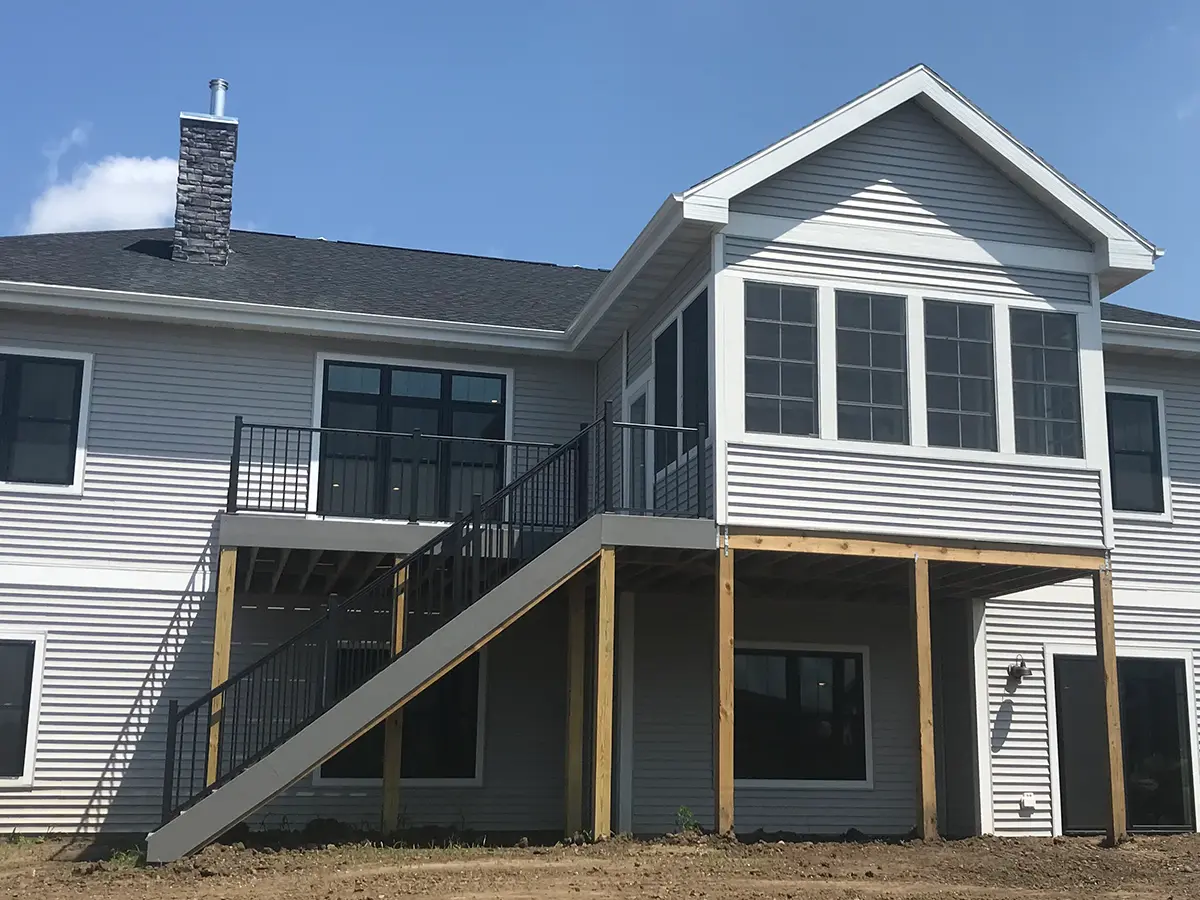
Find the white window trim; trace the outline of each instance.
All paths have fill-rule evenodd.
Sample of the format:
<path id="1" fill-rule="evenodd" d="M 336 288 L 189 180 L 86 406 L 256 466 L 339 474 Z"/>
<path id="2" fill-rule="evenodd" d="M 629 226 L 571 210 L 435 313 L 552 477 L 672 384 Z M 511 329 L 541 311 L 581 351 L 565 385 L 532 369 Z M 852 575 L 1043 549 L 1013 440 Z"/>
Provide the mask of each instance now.
<path id="1" fill-rule="evenodd" d="M 1049 643 L 1044 646 L 1043 660 L 1047 726 L 1050 756 L 1050 784 L 1052 835 L 1063 835 L 1061 789 L 1057 721 L 1057 708 L 1054 657 L 1059 655 L 1089 657 L 1096 657 L 1096 646 L 1092 643 Z M 1193 657 L 1192 648 L 1182 646 L 1140 645 L 1117 641 L 1116 657 L 1178 660 L 1183 662 L 1185 676 L 1189 754 L 1191 758 L 1191 771 L 1193 814 L 1196 830 L 1200 831 L 1200 757 L 1197 747 L 1197 714 Z"/>
<path id="2" fill-rule="evenodd" d="M 1113 521 L 1145 521 L 1165 523 L 1173 523 L 1173 508 L 1171 494 L 1171 483 L 1169 469 L 1169 453 L 1167 439 L 1165 392 L 1160 389 L 1145 388 L 1122 385 L 1105 385 L 1106 400 L 1108 394 L 1120 394 L 1155 398 L 1157 406 L 1157 427 L 1160 446 L 1160 463 L 1162 482 L 1163 512 L 1150 512 L 1113 509 Z M 1111 445 L 1108 450 L 1110 456 L 1109 467 L 1109 475 L 1111 479 Z"/>
<path id="3" fill-rule="evenodd" d="M 484 786 L 484 768 L 486 705 L 488 674 L 489 648 L 484 647 L 479 651 L 479 660 L 475 760 L 475 772 L 471 778 L 400 778 L 400 785 L 408 787 L 453 787 L 476 788 Z M 311 782 L 314 787 L 360 788 L 382 787 L 383 778 L 371 778 L 323 777 L 319 766 L 313 772 Z"/>
<path id="4" fill-rule="evenodd" d="M 326 364 L 342 362 L 406 367 L 442 371 L 472 372 L 501 376 L 505 379 L 505 441 L 513 441 L 514 421 L 515 368 L 492 366 L 438 360 L 397 358 L 361 355 L 322 351 L 316 354 L 312 411 L 312 428 L 320 428 L 322 419 Z M 319 477 L 319 463 L 318 442 L 313 440 L 310 453 L 306 508 L 309 518 L 321 520 L 325 518 L 317 512 Z M 399 521 L 392 519 L 360 519 L 353 517 L 337 517 L 345 521 Z M 449 525 L 448 521 L 422 521 L 416 524 L 428 524 Z M 506 472 L 506 481 L 512 473 Z"/>
<path id="5" fill-rule="evenodd" d="M 843 780 L 791 779 L 734 779 L 735 789 L 818 790 L 868 791 L 874 789 L 873 754 L 873 723 L 871 695 L 872 679 L 869 647 L 864 645 L 819 644 L 784 642 L 739 641 L 734 644 L 735 654 L 738 649 L 753 650 L 773 650 L 785 652 L 814 652 L 853 653 L 860 654 L 862 658 L 865 769 L 866 780 L 847 781 Z"/>
<path id="6" fill-rule="evenodd" d="M 34 647 L 34 657 L 30 691 L 29 711 L 26 737 L 24 770 L 19 777 L 0 777 L 0 791 L 11 790 L 26 790 L 32 788 L 34 784 L 35 761 L 40 712 L 40 704 L 43 687 L 46 636 L 45 632 L 27 631 L 12 629 L 0 630 L 0 639 L 12 641 L 32 643 Z"/>
<path id="7" fill-rule="evenodd" d="M 1088 405 L 1089 395 L 1081 373 L 1081 404 L 1084 421 L 1083 457 L 1056 457 L 1016 453 L 1012 397 L 1011 345 L 1007 316 L 1010 309 L 1025 309 L 1072 314 L 1077 320 L 1080 340 L 1079 365 L 1083 369 L 1085 327 L 1094 308 L 1082 302 L 1058 301 L 944 290 L 915 290 L 836 278 L 816 278 L 801 274 L 747 271 L 727 267 L 721 275 L 739 283 L 726 289 L 738 298 L 737 313 L 724 321 L 728 341 L 735 341 L 738 365 L 732 366 L 721 389 L 729 414 L 724 438 L 728 443 L 784 449 L 859 452 L 884 456 L 1066 470 L 1101 471 L 1097 461 L 1092 459 L 1087 429 L 1092 412 Z M 777 435 L 746 431 L 744 401 L 744 286 L 746 281 L 815 288 L 818 292 L 817 315 L 818 343 L 817 347 L 819 436 Z M 836 374 L 836 291 L 853 291 L 903 296 L 907 298 L 908 391 L 909 443 L 897 444 L 837 438 L 836 426 L 837 393 Z M 927 446 L 924 356 L 924 299 L 934 299 L 991 306 L 992 312 L 998 451 Z M 918 319 L 922 325 L 918 334 L 912 324 Z M 919 379 L 913 375 L 920 362 Z M 914 426 L 919 417 L 923 427 Z"/>
<path id="8" fill-rule="evenodd" d="M 49 348 L 0 346 L 0 354 L 5 354 L 48 359 L 81 360 L 83 365 L 75 455 L 72 482 L 68 485 L 50 485 L 0 480 L 0 493 L 20 493 L 67 496 L 83 496 L 87 435 L 94 358 L 94 354 Z"/>

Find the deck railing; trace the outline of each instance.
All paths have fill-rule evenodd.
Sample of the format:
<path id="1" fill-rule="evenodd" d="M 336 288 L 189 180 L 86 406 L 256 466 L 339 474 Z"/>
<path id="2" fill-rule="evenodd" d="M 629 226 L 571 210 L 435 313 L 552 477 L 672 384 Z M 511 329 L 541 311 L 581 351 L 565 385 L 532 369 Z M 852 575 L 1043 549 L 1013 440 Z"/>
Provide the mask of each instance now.
<path id="1" fill-rule="evenodd" d="M 492 590 L 593 515 L 604 512 L 696 518 L 709 516 L 709 467 L 703 430 L 614 422 L 608 406 L 605 415 L 486 499 L 476 491 L 468 512 L 348 599 L 332 598 L 323 614 L 293 637 L 182 709 L 176 701 L 170 701 L 162 816 L 167 820 L 258 761 L 393 661 Z M 377 638 L 364 642 L 360 616 L 394 611 L 399 590 L 404 592 L 404 646 L 395 653 Z M 657 470 L 641 450 L 679 436 L 680 458 Z"/>

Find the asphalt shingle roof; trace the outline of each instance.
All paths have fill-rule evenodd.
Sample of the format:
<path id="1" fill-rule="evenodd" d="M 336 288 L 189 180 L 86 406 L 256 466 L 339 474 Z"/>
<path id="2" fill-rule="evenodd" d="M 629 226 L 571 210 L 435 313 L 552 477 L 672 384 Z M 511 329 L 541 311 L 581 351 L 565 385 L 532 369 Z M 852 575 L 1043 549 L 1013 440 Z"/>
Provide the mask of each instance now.
<path id="1" fill-rule="evenodd" d="M 0 237 L 0 280 L 71 286 L 472 323 L 558 330 L 564 330 L 607 274 L 607 270 L 286 236 L 234 230 L 229 264 L 224 267 L 172 262 L 170 228 Z M 1109 321 L 1200 330 L 1200 321 L 1102 302 L 1102 319 Z"/>
<path id="2" fill-rule="evenodd" d="M 603 270 L 240 231 L 232 232 L 230 262 L 224 267 L 174 262 L 170 258 L 172 229 L 136 230 L 33 235 L 0 238 L 0 280 L 94 288 L 482 324 L 564 330 L 608 272 Z"/>

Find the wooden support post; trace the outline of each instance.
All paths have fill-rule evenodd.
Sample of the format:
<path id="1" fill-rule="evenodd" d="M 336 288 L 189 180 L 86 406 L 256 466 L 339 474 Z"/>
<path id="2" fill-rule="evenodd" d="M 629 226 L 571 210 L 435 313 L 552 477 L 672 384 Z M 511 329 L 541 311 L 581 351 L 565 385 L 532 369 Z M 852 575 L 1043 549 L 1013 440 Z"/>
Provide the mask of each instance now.
<path id="1" fill-rule="evenodd" d="M 599 560 L 596 630 L 596 668 L 595 679 L 593 779 L 591 832 L 594 840 L 604 840 L 611 835 L 611 818 L 613 711 L 615 587 L 615 550 L 607 546 L 601 550 Z"/>
<path id="2" fill-rule="evenodd" d="M 1101 667 L 1103 682 L 1108 771 L 1109 818 L 1106 824 L 1107 844 L 1114 846 L 1126 838 L 1126 805 L 1123 756 L 1119 702 L 1119 693 L 1111 570 L 1107 568 L 1093 573 L 1094 620 L 1097 654 Z"/>
<path id="3" fill-rule="evenodd" d="M 229 675 L 232 629 L 236 583 L 237 547 L 223 547 L 219 552 L 211 679 L 211 687 L 215 688 L 227 680 Z M 220 749 L 220 735 L 223 713 L 223 695 L 218 695 L 210 702 L 210 711 L 206 776 L 206 785 L 211 785 L 217 780 Z"/>
<path id="4" fill-rule="evenodd" d="M 392 834 L 400 830 L 401 804 L 401 759 L 403 708 L 392 713 L 385 721 L 384 731 L 383 793 L 381 830 L 386 834 Z M 393 655 L 398 655 L 403 651 L 406 616 L 405 593 L 407 569 L 397 569 L 394 578 L 394 599 L 392 649 Z"/>
<path id="5" fill-rule="evenodd" d="M 568 619 L 567 628 L 567 686 L 568 696 L 565 777 L 565 835 L 570 838 L 583 830 L 584 752 L 584 735 L 586 700 L 585 673 L 586 614 L 585 605 L 585 581 L 577 575 L 567 586 Z"/>
<path id="6" fill-rule="evenodd" d="M 733 832 L 734 804 L 733 723 L 734 707 L 734 551 L 727 548 L 717 551 L 715 598 L 714 699 L 713 725 L 714 729 L 713 771 L 714 783 L 714 827 L 718 834 L 725 835 Z"/>
<path id="7" fill-rule="evenodd" d="M 916 687 L 916 705 L 918 726 L 917 836 L 923 839 L 936 839 L 938 835 L 937 818 L 931 638 L 929 560 L 918 556 L 913 563 L 910 587 L 910 601 L 914 636 Z"/>

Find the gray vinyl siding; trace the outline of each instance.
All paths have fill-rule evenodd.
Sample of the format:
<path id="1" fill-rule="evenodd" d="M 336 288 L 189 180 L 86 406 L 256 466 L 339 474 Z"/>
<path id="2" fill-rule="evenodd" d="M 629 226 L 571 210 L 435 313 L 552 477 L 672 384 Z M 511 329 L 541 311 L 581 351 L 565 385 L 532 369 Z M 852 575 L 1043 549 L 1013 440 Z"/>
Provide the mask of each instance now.
<path id="1" fill-rule="evenodd" d="M 906 834 L 915 823 L 915 706 L 906 605 L 899 603 L 832 603 L 791 596 L 768 598 L 741 589 L 735 609 L 737 640 L 868 646 L 874 785 L 872 789 L 808 789 L 738 786 L 735 790 L 735 827 L 740 834 L 756 831 L 838 835 L 853 827 L 867 834 Z M 687 806 L 705 828 L 712 825 L 712 603 L 700 603 L 695 596 L 637 595 L 636 600 L 633 820 L 634 833 L 649 835 L 673 830 L 679 806 Z"/>
<path id="2" fill-rule="evenodd" d="M 997 241 L 1087 251 L 1091 245 L 939 123 L 915 102 L 906 103 L 731 200 L 731 211 L 803 220 L 957 235 L 978 241 Z"/>
<path id="3" fill-rule="evenodd" d="M 897 456 L 841 450 L 776 448 L 730 443 L 727 458 L 728 523 L 735 524 L 964 540 L 1005 541 L 1102 548 L 1103 524 L 1099 472 L 1077 469 L 965 462 L 926 458 Z"/>
<path id="4" fill-rule="evenodd" d="M 1170 480 L 1171 521 L 1139 519 L 1114 511 L 1115 548 L 1113 555 L 1114 578 L 1118 583 L 1165 590 L 1200 591 L 1200 368 L 1188 360 L 1121 353 L 1105 353 L 1106 382 L 1115 386 L 1163 390 L 1166 440 L 1168 453 L 1167 468 Z"/>
<path id="5" fill-rule="evenodd" d="M 513 439 L 557 443 L 571 438 L 593 406 L 593 368 L 588 363 L 499 354 L 471 354 L 410 346 L 331 341 L 221 329 L 174 327 L 93 319 L 6 313 L 4 342 L 10 345 L 95 353 L 83 497 L 0 493 L 0 561 L 81 565 L 103 559 L 106 565 L 195 566 L 209 543 L 215 516 L 225 503 L 234 414 L 242 414 L 249 422 L 311 426 L 317 352 L 513 368 Z"/>
<path id="6" fill-rule="evenodd" d="M 622 402 L 623 394 L 623 361 L 622 357 L 623 347 L 623 340 L 617 340 L 596 365 L 597 396 L 595 414 L 597 418 L 603 414 L 606 400 L 613 403 L 614 415 L 619 421 L 623 416 Z"/>
<path id="7" fill-rule="evenodd" d="M 629 330 L 626 378 L 631 384 L 651 366 L 653 358 L 653 332 L 692 293 L 699 288 L 711 269 L 711 250 L 707 244 L 691 258 L 675 278 L 662 292 L 657 300 L 651 303 L 641 317 Z"/>
<path id="8" fill-rule="evenodd" d="M 1044 651 L 1047 644 L 1075 644 L 1094 649 L 1095 639 L 1090 584 L 1062 586 L 986 603 L 984 623 L 987 667 L 988 733 L 995 833 L 1002 835 L 1050 835 L 1052 830 L 1050 740 L 1056 740 L 1054 724 L 1049 721 Z M 1200 658 L 1200 609 L 1171 608 L 1167 599 L 1148 591 L 1117 592 L 1115 618 L 1118 651 L 1133 645 L 1192 650 L 1194 666 Z M 1014 689 L 1008 685 L 1007 668 L 1020 654 L 1033 672 Z M 1037 806 L 1032 813 L 1021 813 L 1019 800 L 1023 792 L 1033 792 Z M 1192 753 L 1200 752 L 1195 733 L 1191 738 Z M 1192 677 L 1200 679 L 1200 666 Z"/>
<path id="9" fill-rule="evenodd" d="M 982 264 L 943 261 L 886 254 L 825 249 L 806 245 L 775 243 L 749 238 L 730 236 L 725 241 L 726 264 L 746 273 L 786 274 L 807 276 L 824 281 L 870 282 L 907 290 L 947 291 L 996 297 L 1036 298 L 1045 300 L 1090 303 L 1088 275 Z"/>

